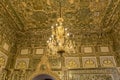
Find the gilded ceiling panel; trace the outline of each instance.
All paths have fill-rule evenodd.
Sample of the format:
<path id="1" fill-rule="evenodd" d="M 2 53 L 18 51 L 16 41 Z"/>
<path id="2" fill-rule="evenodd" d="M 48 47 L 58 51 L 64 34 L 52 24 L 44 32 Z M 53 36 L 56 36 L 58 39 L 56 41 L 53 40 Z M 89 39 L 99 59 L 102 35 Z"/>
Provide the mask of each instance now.
<path id="1" fill-rule="evenodd" d="M 9 1 L 14 9 L 18 16 L 24 24 L 25 25 L 24 29 L 26 30 L 38 28 L 43 27 L 41 28 L 48 27 L 49 30 L 49 28 L 57 19 L 61 15 L 65 20 L 64 19 L 65 26 L 67 26 L 73 28 L 80 27 L 80 30 L 89 31 L 95 31 L 100 29 L 99 27 L 102 19 L 105 13 L 109 3 L 109 0 L 95 0 L 91 1 L 87 0 L 11 0 L 13 1 Z"/>
<path id="2" fill-rule="evenodd" d="M 10 17 L 8 17 L 8 15 L 4 5 L 3 4 L 2 5 L 0 1 L 0 33 L 2 40 L 2 41 L 7 40 L 5 41 L 11 44 L 15 41 L 16 33 L 15 28 L 16 30 L 15 26 L 13 29 L 14 24 L 11 20 L 10 22 Z"/>
<path id="3" fill-rule="evenodd" d="M 114 27 L 118 22 L 120 11 L 120 0 L 76 0 L 4 0 L 2 4 L 2 7 L 0 13 L 4 14 L 4 21 L 6 21 L 6 25 L 7 25 L 11 26 L 8 28 L 12 28 L 15 29 L 17 33 L 18 41 L 20 40 L 20 42 L 26 40 L 28 40 L 28 43 L 25 41 L 26 44 L 36 42 L 33 39 L 40 41 L 47 41 L 48 37 L 51 33 L 51 26 L 56 23 L 57 18 L 61 17 L 60 16 L 64 18 L 64 22 L 63 23 L 66 28 L 68 28 L 69 32 L 73 34 L 74 34 L 74 39 L 79 42 L 81 41 L 86 42 L 92 42 L 101 40 L 102 41 L 100 38 L 102 37 L 103 41 L 106 42 L 108 41 L 104 35 L 104 34 L 108 34 L 106 32 L 102 34 L 102 31 L 106 31 L 110 32 L 112 30 L 110 29 L 115 29 L 114 31 L 120 32 L 118 30 L 119 27 Z M 23 40 L 21 39 L 22 37 L 23 39 Z M 112 25 L 113 27 L 110 26 Z M 3 8 L 4 6 L 4 10 Z M 95 34 L 95 38 L 94 36 Z"/>

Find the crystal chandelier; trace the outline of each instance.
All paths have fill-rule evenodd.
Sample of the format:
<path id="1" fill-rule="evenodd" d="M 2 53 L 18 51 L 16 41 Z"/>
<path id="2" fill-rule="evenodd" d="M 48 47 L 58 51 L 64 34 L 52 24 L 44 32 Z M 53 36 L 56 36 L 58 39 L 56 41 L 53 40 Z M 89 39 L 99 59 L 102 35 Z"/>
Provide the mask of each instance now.
<path id="1" fill-rule="evenodd" d="M 63 53 L 75 53 L 75 42 L 71 40 L 70 40 L 72 36 L 70 35 L 72 34 L 68 33 L 68 29 L 63 26 L 63 20 L 64 22 L 63 18 L 58 18 L 57 20 L 57 24 L 55 26 L 51 26 L 52 32 L 52 34 L 48 41 L 47 40 L 48 45 L 48 49 L 49 53 L 53 54 L 54 55 L 58 53 L 62 56 Z"/>

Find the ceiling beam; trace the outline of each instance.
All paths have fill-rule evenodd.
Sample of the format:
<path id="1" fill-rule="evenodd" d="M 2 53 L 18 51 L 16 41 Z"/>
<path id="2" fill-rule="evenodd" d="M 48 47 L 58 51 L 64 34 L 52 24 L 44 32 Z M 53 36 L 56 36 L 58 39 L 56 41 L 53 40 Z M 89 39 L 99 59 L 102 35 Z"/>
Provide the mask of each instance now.
<path id="1" fill-rule="evenodd" d="M 116 11 L 118 11 L 117 8 L 120 7 L 119 4 L 120 6 L 120 0 L 117 0 L 115 5 L 115 1 L 113 0 L 111 0 L 109 4 L 105 14 L 101 22 L 102 26 L 101 24 L 101 29 L 105 31 L 106 29 L 108 33 L 110 30 L 111 32 L 111 28 L 112 30 L 115 23 L 116 24 L 117 21 L 120 21 L 118 20 L 115 20 L 113 24 L 113 20 L 112 20 L 114 16 L 115 14 L 116 16 Z M 116 19 L 118 19 L 117 17 Z M 120 13 L 120 10 L 119 11 Z M 112 25 L 111 26 L 111 24 L 112 24 Z"/>
<path id="2" fill-rule="evenodd" d="M 14 18 L 10 13 L 3 3 L 0 1 L 0 4 L 6 12 L 11 20 L 15 25 L 13 27 L 17 29 L 21 30 L 19 27 L 19 26 L 16 22 Z"/>
<path id="3" fill-rule="evenodd" d="M 118 0 L 117 5 L 115 5 L 115 6 L 109 19 L 106 24 L 106 26 L 109 26 L 110 21 L 111 23 L 112 18 L 117 10 L 117 7 L 119 7 L 120 1 L 120 0 Z"/>
<path id="4" fill-rule="evenodd" d="M 8 0 L 5 0 L 12 11 L 16 18 L 20 24 L 16 23 L 18 26 L 17 27 L 21 30 L 19 31 L 24 31 L 25 24 L 24 26 L 24 24 L 20 18 L 11 4 L 12 3 Z M 13 17 L 13 19 L 14 19 L 14 18 Z"/>

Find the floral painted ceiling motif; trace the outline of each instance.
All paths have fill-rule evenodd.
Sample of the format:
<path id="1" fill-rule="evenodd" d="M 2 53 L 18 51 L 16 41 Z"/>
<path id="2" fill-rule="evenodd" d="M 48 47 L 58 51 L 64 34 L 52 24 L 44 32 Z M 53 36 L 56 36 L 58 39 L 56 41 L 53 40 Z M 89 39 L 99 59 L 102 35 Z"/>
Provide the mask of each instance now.
<path id="1" fill-rule="evenodd" d="M 106 11 L 109 6 L 110 1 L 108 0 L 95 0 L 91 1 L 87 0 L 14 0 L 10 1 L 6 1 L 10 4 L 7 6 L 10 6 L 14 12 L 15 13 L 11 13 L 14 14 L 16 18 L 20 18 L 19 19 L 24 26 L 24 30 L 27 30 L 37 28 L 41 28 L 47 27 L 49 29 L 52 23 L 53 24 L 56 20 L 56 19 L 60 17 L 60 3 L 61 5 L 61 10 L 62 16 L 65 20 L 65 26 L 67 26 L 71 28 L 79 28 L 82 30 L 80 31 L 85 30 L 90 31 L 88 30 L 93 30 L 95 31 L 100 29 L 100 26 L 99 28 L 102 19 L 104 16 Z M 22 25 L 21 27 L 23 27 Z"/>

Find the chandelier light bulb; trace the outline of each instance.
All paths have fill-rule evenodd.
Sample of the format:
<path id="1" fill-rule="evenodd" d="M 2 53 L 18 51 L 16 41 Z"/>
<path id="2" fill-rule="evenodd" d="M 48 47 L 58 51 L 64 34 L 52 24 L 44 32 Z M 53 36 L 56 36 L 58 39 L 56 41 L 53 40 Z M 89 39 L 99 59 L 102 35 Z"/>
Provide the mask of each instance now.
<path id="1" fill-rule="evenodd" d="M 54 36 L 55 35 L 51 35 L 52 39 Z"/>
<path id="2" fill-rule="evenodd" d="M 59 43 L 59 46 L 61 46 L 61 43 Z"/>
<path id="3" fill-rule="evenodd" d="M 54 26 L 51 26 L 51 28 L 54 28 Z"/>
<path id="4" fill-rule="evenodd" d="M 51 38 L 48 39 L 51 41 Z"/>
<path id="5" fill-rule="evenodd" d="M 64 29 L 67 30 L 67 28 Z"/>
<path id="6" fill-rule="evenodd" d="M 56 25 L 57 26 L 58 26 L 57 22 Z"/>
<path id="7" fill-rule="evenodd" d="M 71 34 L 67 33 L 67 37 L 68 36 Z"/>
<path id="8" fill-rule="evenodd" d="M 49 41 L 46 42 L 49 43 Z"/>

